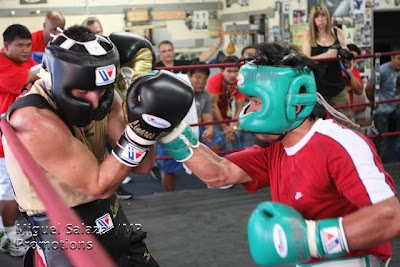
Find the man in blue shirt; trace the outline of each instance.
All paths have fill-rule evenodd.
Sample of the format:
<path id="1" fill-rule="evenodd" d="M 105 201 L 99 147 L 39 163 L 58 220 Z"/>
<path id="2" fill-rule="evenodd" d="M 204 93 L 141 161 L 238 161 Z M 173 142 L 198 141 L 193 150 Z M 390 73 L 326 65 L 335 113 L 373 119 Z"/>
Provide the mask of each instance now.
<path id="1" fill-rule="evenodd" d="M 379 101 L 384 100 L 399 98 L 400 88 L 397 89 L 397 82 L 400 77 L 400 55 L 391 56 L 391 61 L 383 64 L 380 67 L 380 87 L 378 93 Z M 383 133 L 391 131 L 400 131 L 400 107 L 399 102 L 379 104 L 374 111 L 374 120 L 375 126 L 380 133 Z M 374 140 L 380 157 L 383 159 L 388 152 L 388 140 L 387 136 L 382 138 L 378 138 Z M 375 73 L 373 73 L 366 87 L 366 94 L 369 100 L 373 102 L 375 94 Z M 398 136 L 396 138 L 396 154 L 400 154 L 400 140 Z M 400 49 L 396 47 L 392 51 L 399 51 Z"/>

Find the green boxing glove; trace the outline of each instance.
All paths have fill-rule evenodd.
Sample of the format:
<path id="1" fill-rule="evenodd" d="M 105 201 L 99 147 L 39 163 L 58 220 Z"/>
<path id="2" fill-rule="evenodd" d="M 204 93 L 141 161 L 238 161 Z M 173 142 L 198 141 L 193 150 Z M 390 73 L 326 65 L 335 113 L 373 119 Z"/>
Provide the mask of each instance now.
<path id="1" fill-rule="evenodd" d="M 169 155 L 179 162 L 184 162 L 191 158 L 193 154 L 192 148 L 196 148 L 200 145 L 197 137 L 192 130 L 188 124 L 182 121 L 173 131 L 164 137 L 160 138 L 160 141 L 163 145 L 167 151 Z"/>
<path id="2" fill-rule="evenodd" d="M 267 202 L 263 202 L 253 211 L 249 219 L 248 226 L 248 238 L 251 255 L 256 263 L 261 266 L 275 266 L 287 264 L 299 264 L 310 259 L 311 257 L 324 258 L 332 258 L 337 257 L 349 251 L 342 224 L 342 218 L 327 219 L 315 221 L 306 221 L 297 211 L 290 207 L 279 203 Z"/>

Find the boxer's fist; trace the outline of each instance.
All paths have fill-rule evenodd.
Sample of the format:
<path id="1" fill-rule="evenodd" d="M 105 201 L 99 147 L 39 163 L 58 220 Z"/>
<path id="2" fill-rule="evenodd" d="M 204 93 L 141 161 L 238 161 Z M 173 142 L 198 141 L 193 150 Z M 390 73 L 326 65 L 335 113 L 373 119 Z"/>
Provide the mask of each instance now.
<path id="1" fill-rule="evenodd" d="M 126 100 L 123 105 L 124 118 L 127 124 L 125 132 L 116 146 L 113 150 L 113 154 L 123 163 L 129 166 L 137 166 L 147 152 L 148 147 L 154 144 L 158 138 L 166 135 L 174 129 L 184 118 L 188 112 L 193 102 L 194 95 L 194 91 L 191 85 L 174 74 L 168 71 L 160 71 L 160 72 L 148 74 L 142 76 L 135 80 L 128 90 Z"/>
<path id="2" fill-rule="evenodd" d="M 341 222 L 341 218 L 327 219 L 316 221 L 306 221 L 297 211 L 290 207 L 279 203 L 269 202 L 263 202 L 252 212 L 248 224 L 248 236 L 250 251 L 254 260 L 258 265 L 265 266 L 275 266 L 289 264 L 301 263 L 308 260 L 312 257 L 329 258 L 340 256 L 345 253 L 348 249 L 346 240 Z"/>
<path id="3" fill-rule="evenodd" d="M 123 65 L 132 64 L 130 65 L 135 71 L 135 67 L 140 68 L 148 67 L 147 68 L 146 72 L 150 72 L 151 70 L 155 68 L 155 54 L 152 45 L 148 40 L 143 37 L 139 35 L 127 32 L 116 32 L 110 34 L 109 38 L 115 45 L 120 55 L 120 64 Z"/>
<path id="4" fill-rule="evenodd" d="M 155 74 L 148 74 L 139 78 L 132 84 L 127 93 L 126 101 L 123 108 L 126 121 L 134 132 L 140 137 L 144 139 L 154 141 L 162 135 L 166 135 L 170 132 L 181 122 L 188 112 L 193 102 L 194 95 L 194 91 L 190 84 L 180 78 L 176 75 L 168 71 L 161 71 Z"/>
<path id="5" fill-rule="evenodd" d="M 302 216 L 292 208 L 281 204 L 270 202 L 263 202 L 252 212 L 248 224 L 248 238 L 250 251 L 254 261 L 261 266 L 271 266 L 300 263 L 306 260 L 310 259 L 310 255 L 307 240 L 306 223 Z"/>
<path id="6" fill-rule="evenodd" d="M 141 36 L 136 34 L 125 32 L 119 32 L 117 33 L 111 33 L 109 37 L 112 42 L 114 43 L 117 48 L 120 55 L 120 60 L 121 70 L 117 77 L 117 83 L 120 90 L 126 90 L 135 79 L 144 74 L 148 73 L 155 68 L 155 54 L 151 43 L 147 40 Z M 121 71 L 125 68 L 129 68 L 132 72 L 126 71 Z"/>
<path id="7" fill-rule="evenodd" d="M 197 137 L 188 124 L 182 121 L 171 133 L 164 137 L 160 138 L 160 141 L 170 156 L 179 162 L 184 162 L 188 160 L 192 157 L 193 153 L 193 148 L 197 148 L 199 146 L 199 142 Z"/>

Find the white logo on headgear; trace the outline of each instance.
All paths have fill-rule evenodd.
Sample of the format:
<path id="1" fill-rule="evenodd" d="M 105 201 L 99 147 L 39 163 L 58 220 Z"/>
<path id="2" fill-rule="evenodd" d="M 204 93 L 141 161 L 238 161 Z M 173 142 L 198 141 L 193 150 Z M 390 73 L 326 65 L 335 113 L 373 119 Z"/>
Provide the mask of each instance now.
<path id="1" fill-rule="evenodd" d="M 240 85 L 244 83 L 244 75 L 243 77 L 242 73 L 239 72 L 239 74 L 237 78 L 237 85 Z"/>
<path id="2" fill-rule="evenodd" d="M 283 229 L 279 224 L 275 224 L 273 228 L 273 240 L 275 248 L 277 252 L 282 258 L 286 258 L 286 257 L 288 253 L 288 248 L 287 239 L 285 233 Z"/>
<path id="3" fill-rule="evenodd" d="M 110 65 L 103 67 L 99 67 L 95 69 L 96 80 L 95 82 L 96 86 L 100 86 L 110 84 L 114 82 L 116 77 L 116 69 L 115 65 Z"/>
<path id="4" fill-rule="evenodd" d="M 156 116 L 155 116 L 148 114 L 142 114 L 142 117 L 145 122 L 154 127 L 163 129 L 167 128 L 171 126 L 170 122 L 167 121 L 163 119 Z"/>

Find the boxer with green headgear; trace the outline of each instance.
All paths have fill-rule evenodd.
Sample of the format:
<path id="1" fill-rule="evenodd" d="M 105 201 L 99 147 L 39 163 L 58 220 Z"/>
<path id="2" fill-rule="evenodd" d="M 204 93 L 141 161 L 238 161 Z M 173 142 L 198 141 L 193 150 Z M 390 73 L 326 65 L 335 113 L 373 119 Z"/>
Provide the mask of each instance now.
<path id="1" fill-rule="evenodd" d="M 183 161 L 193 173 L 210 187 L 218 187 L 229 184 L 241 184 L 249 193 L 270 186 L 271 198 L 259 204 L 250 215 L 247 226 L 247 234 L 250 252 L 255 264 L 262 266 L 280 266 L 285 265 L 329 267 L 344 266 L 360 267 L 365 266 L 376 267 L 385 266 L 391 256 L 390 240 L 399 236 L 400 230 L 400 204 L 393 186 L 393 179 L 384 170 L 375 148 L 368 139 L 360 133 L 347 128 L 332 120 L 318 119 L 313 108 L 317 101 L 324 103 L 317 91 L 321 76 L 315 62 L 303 55 L 295 53 L 283 45 L 275 43 L 257 44 L 258 54 L 253 61 L 241 66 L 238 89 L 250 97 L 250 104 L 244 108 L 239 118 L 239 124 L 243 129 L 254 132 L 256 137 L 266 145 L 256 145 L 223 157 L 219 156 L 195 139 L 190 128 L 180 126 L 162 140 L 173 158 Z"/>
<path id="2" fill-rule="evenodd" d="M 255 112 L 245 113 L 250 103 L 243 109 L 239 118 L 239 125 L 245 130 L 253 132 L 262 133 L 280 134 L 291 130 L 299 126 L 311 113 L 317 100 L 315 79 L 313 74 L 310 70 L 306 68 L 299 70 L 295 68 L 286 67 L 259 66 L 249 63 L 241 67 L 238 82 L 238 89 L 243 93 L 251 97 L 258 97 L 262 103 L 262 108 Z M 297 106 L 301 106 L 301 110 L 297 111 Z"/>

